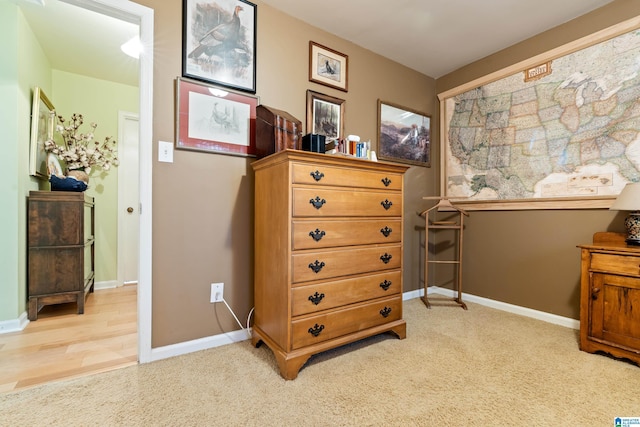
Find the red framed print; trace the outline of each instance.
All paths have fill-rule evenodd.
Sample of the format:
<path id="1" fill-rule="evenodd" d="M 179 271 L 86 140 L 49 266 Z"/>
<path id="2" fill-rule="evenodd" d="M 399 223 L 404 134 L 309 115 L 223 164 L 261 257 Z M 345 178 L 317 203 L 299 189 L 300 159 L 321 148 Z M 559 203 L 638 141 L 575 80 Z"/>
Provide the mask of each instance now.
<path id="1" fill-rule="evenodd" d="M 182 149 L 240 156 L 256 156 L 255 138 L 257 97 L 230 91 L 225 88 L 187 80 L 182 78 L 176 78 L 176 149 Z"/>

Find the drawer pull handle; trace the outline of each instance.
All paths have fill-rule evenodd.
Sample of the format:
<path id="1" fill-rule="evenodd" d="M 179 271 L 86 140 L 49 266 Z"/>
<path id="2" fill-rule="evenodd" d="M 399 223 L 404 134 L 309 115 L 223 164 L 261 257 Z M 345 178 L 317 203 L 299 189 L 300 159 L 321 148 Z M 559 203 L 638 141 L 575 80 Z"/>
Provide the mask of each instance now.
<path id="1" fill-rule="evenodd" d="M 308 329 L 308 333 L 312 334 L 314 337 L 318 337 L 318 336 L 322 331 L 324 329 L 324 325 L 318 325 L 317 322 L 314 326 L 314 327 Z"/>
<path id="2" fill-rule="evenodd" d="M 315 292 L 315 294 L 308 297 L 308 300 L 312 302 L 314 305 L 318 305 L 325 296 L 325 295 L 326 294 L 322 293 Z"/>
<path id="3" fill-rule="evenodd" d="M 384 187 L 388 187 L 391 183 L 392 181 L 386 177 L 381 180 L 381 182 L 386 186 Z"/>
<path id="4" fill-rule="evenodd" d="M 310 201 L 309 201 L 316 209 L 320 209 L 326 202 L 326 200 L 324 199 L 320 199 L 320 197 L 318 196 L 314 199 L 310 199 Z"/>
<path id="5" fill-rule="evenodd" d="M 380 314 L 385 318 L 387 318 L 391 312 L 393 310 L 390 308 L 385 306 L 381 311 L 380 309 Z"/>
<path id="6" fill-rule="evenodd" d="M 317 259 L 314 263 L 310 263 L 308 266 L 309 268 L 313 270 L 316 274 L 320 272 L 325 265 L 325 263 L 323 262 L 319 262 Z"/>
<path id="7" fill-rule="evenodd" d="M 384 228 L 379 231 L 385 236 L 383 237 L 389 237 L 392 231 L 392 229 L 386 226 Z"/>
<path id="8" fill-rule="evenodd" d="M 594 288 L 593 288 L 591 296 L 592 300 L 597 300 L 598 296 L 598 292 L 599 293 L 601 289 L 596 287 Z"/>
<path id="9" fill-rule="evenodd" d="M 392 284 L 392 282 L 385 279 L 383 283 L 382 281 L 379 285 L 384 291 L 387 291 Z"/>
<path id="10" fill-rule="evenodd" d="M 384 255 L 380 256 L 380 260 L 385 264 L 388 264 L 391 259 L 392 259 L 392 255 L 385 253 Z"/>
<path id="11" fill-rule="evenodd" d="M 385 200 L 381 202 L 381 204 L 384 208 L 386 210 L 390 209 L 390 208 L 393 204 L 392 202 L 387 199 L 385 199 Z"/>
<path id="12" fill-rule="evenodd" d="M 312 176 L 316 182 L 320 181 L 324 176 L 325 175 L 317 170 L 315 172 L 311 172 L 310 174 L 311 178 Z"/>
<path id="13" fill-rule="evenodd" d="M 325 231 L 321 231 L 318 229 L 317 229 L 314 231 L 309 232 L 309 236 L 313 238 L 316 242 L 320 241 L 325 234 L 326 234 Z"/>

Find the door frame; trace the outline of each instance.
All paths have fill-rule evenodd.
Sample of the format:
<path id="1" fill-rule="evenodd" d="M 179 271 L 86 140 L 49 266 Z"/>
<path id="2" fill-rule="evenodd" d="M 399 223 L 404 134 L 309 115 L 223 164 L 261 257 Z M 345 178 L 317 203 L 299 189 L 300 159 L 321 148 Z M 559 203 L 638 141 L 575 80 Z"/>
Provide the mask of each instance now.
<path id="1" fill-rule="evenodd" d="M 60 0 L 65 2 L 109 16 L 139 25 L 140 39 L 144 49 L 139 58 L 139 185 L 140 211 L 139 280 L 137 288 L 138 320 L 138 363 L 146 363 L 152 361 L 151 335 L 152 295 L 152 182 L 153 147 L 152 137 L 153 123 L 153 56 L 154 10 L 145 6 L 126 0 Z"/>

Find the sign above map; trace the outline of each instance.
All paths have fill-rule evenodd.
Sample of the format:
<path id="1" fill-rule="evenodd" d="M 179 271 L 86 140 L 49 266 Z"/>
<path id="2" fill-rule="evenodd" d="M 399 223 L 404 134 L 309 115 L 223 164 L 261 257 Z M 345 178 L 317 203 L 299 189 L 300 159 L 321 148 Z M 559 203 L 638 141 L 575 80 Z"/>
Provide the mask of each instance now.
<path id="1" fill-rule="evenodd" d="M 640 32 L 640 18 L 635 18 L 581 40 L 566 46 L 541 55 L 439 95 L 443 120 L 442 139 L 442 195 L 465 205 L 465 209 L 540 209 L 607 208 L 627 183 L 640 181 Z"/>

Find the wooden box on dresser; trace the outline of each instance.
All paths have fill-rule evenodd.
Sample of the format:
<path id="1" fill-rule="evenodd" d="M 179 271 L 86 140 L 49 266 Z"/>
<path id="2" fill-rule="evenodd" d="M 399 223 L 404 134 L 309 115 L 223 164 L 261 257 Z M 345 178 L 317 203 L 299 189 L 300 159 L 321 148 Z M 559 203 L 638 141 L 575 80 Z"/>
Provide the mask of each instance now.
<path id="1" fill-rule="evenodd" d="M 589 353 L 604 352 L 618 358 L 625 358 L 640 365 L 640 247 L 626 245 L 624 234 L 608 232 L 594 233 L 593 243 L 588 245 L 580 245 L 581 251 L 581 293 L 580 316 L 580 349 Z"/>
<path id="2" fill-rule="evenodd" d="M 264 342 L 274 352 L 281 376 L 293 380 L 311 355 L 383 332 L 393 332 L 402 340 L 406 335 L 406 325 L 402 317 L 402 291 L 403 175 L 408 167 L 389 163 L 375 162 L 337 155 L 328 155 L 292 150 L 285 150 L 252 163 L 255 173 L 255 313 L 251 340 L 255 347 Z"/>
<path id="3" fill-rule="evenodd" d="M 70 302 L 77 302 L 77 314 L 84 314 L 84 304 L 86 293 L 93 292 L 94 280 L 94 198 L 86 195 L 82 192 L 50 191 L 30 191 L 27 210 L 28 290 L 29 303 L 28 316 L 29 320 L 37 320 L 37 315 L 41 308 L 46 305 Z"/>

